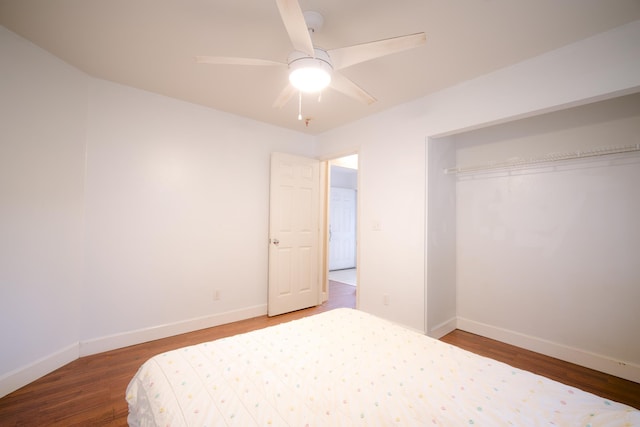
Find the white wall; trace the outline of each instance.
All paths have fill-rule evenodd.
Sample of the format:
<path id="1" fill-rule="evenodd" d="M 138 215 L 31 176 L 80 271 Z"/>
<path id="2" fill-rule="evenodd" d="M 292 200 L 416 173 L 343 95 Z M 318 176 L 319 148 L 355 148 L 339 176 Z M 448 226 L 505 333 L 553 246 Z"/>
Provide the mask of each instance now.
<path id="1" fill-rule="evenodd" d="M 0 136 L 0 338 L 4 344 L 0 356 L 0 397 L 68 362 L 86 354 L 266 313 L 269 167 L 272 150 L 314 156 L 314 137 L 110 83 L 90 78 L 0 26 Z M 213 301 L 213 290 L 220 290 L 220 301 Z"/>
<path id="2" fill-rule="evenodd" d="M 359 273 L 358 308 L 398 322 L 418 330 L 424 330 L 424 287 L 425 149 L 422 117 L 412 104 L 407 104 L 318 136 L 318 152 L 324 158 L 332 159 L 349 152 L 357 152 L 359 161 L 358 178 L 358 203 L 359 220 L 358 263 Z M 389 305 L 384 305 L 384 295 L 389 295 Z"/>
<path id="3" fill-rule="evenodd" d="M 360 159 L 359 183 L 361 224 L 360 233 L 360 308 L 386 317 L 417 329 L 428 330 L 449 321 L 448 314 L 456 310 L 446 289 L 438 290 L 430 287 L 447 286 L 450 281 L 439 283 L 427 282 L 429 265 L 425 244 L 426 204 L 431 201 L 426 198 L 427 163 L 425 159 L 425 139 L 489 125 L 638 91 L 640 86 L 640 20 L 501 70 L 466 82 L 414 102 L 403 105 L 319 136 L 319 153 L 327 158 L 350 149 L 359 149 Z M 442 301 L 429 298 L 428 307 L 441 305 L 442 318 L 426 314 L 425 285 L 430 297 L 442 296 Z M 383 306 L 384 293 L 390 293 L 390 306 Z M 381 231 L 375 231 L 371 227 L 376 220 L 381 223 Z"/>
<path id="4" fill-rule="evenodd" d="M 267 293 L 268 217 L 270 152 L 277 151 L 313 156 L 314 140 L 309 136 L 160 96 L 99 80 L 92 80 L 89 112 L 86 209 L 87 221 L 87 261 L 82 332 L 83 352 L 89 353 L 151 336 L 152 330 L 131 336 L 129 332 L 162 326 L 176 326 L 163 331 L 183 331 L 228 321 L 222 314 L 237 311 L 236 319 L 266 314 Z M 213 301 L 214 290 L 220 290 L 220 301 Z"/>
<path id="5" fill-rule="evenodd" d="M 449 168 L 456 164 L 456 146 L 452 141 L 451 136 L 428 140 L 428 173 L 427 252 L 427 279 L 426 296 L 427 328 L 426 333 L 432 337 L 439 338 L 455 328 L 457 319 L 456 278 L 456 183 L 454 175 L 442 173 L 444 169 Z"/>
<path id="6" fill-rule="evenodd" d="M 498 338 L 516 340 L 520 345 L 538 350 L 542 340 L 546 352 L 562 359 L 577 359 L 591 367 L 623 376 L 635 371 L 634 381 L 640 381 L 640 313 L 637 308 L 640 297 L 640 228 L 637 223 L 640 213 L 640 152 L 603 158 L 546 164 L 524 169 L 459 175 L 457 185 L 457 307 L 460 328 Z M 458 147 L 458 165 L 482 164 L 518 157 L 524 158 L 611 146 L 621 146 L 640 143 L 640 95 L 636 94 L 454 136 L 450 138 Z M 619 370 L 620 361 L 627 366 Z"/>
<path id="7" fill-rule="evenodd" d="M 335 165 L 331 165 L 330 168 L 331 174 L 331 178 L 330 182 L 332 187 L 352 189 L 357 190 L 357 170 L 349 168 L 339 166 Z"/>
<path id="8" fill-rule="evenodd" d="M 83 258 L 83 181 L 85 149 L 84 145 L 87 86 L 86 76 L 54 57 L 44 52 L 0 26 L 0 153 L 0 343 L 0 396 L 77 357 L 78 327 Z M 31 368 L 24 376 L 19 370 L 27 365 Z"/>

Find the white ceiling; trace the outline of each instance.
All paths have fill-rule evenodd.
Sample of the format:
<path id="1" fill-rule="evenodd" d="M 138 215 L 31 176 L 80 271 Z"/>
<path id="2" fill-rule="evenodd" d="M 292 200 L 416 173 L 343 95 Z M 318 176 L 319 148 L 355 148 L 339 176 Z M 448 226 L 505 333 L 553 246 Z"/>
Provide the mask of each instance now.
<path id="1" fill-rule="evenodd" d="M 0 24 L 29 40 L 92 76 L 199 104 L 291 129 L 316 134 L 492 71 L 640 18 L 640 0 L 300 0 L 301 9 L 321 12 L 325 19 L 324 28 L 313 36 L 316 46 L 330 49 L 417 32 L 425 32 L 428 38 L 425 46 L 343 69 L 343 73 L 379 100 L 368 107 L 333 91 L 325 91 L 319 104 L 310 94 L 303 99 L 303 115 L 311 118 L 308 127 L 297 119 L 297 96 L 281 109 L 272 108 L 273 102 L 287 82 L 287 71 L 279 68 L 195 64 L 195 55 L 252 57 L 285 62 L 292 48 L 273 0 L 0 0 Z"/>

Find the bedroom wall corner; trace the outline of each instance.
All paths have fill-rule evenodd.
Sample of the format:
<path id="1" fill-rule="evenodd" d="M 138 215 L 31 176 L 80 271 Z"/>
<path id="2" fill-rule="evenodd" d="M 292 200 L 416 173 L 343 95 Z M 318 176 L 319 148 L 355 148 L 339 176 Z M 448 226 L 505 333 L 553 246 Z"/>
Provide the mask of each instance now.
<path id="1" fill-rule="evenodd" d="M 78 357 L 78 334 L 80 298 L 83 277 L 84 227 L 85 126 L 88 83 L 86 75 L 6 29 L 0 26 L 0 94 L 0 116 L 2 120 L 2 142 L 0 146 L 0 257 L 0 310 L 0 395 L 4 395 L 40 376 Z"/>
<path id="2" fill-rule="evenodd" d="M 311 157 L 315 156 L 315 139 L 311 136 L 133 88 L 97 79 L 91 79 L 89 98 L 86 219 L 87 227 L 86 278 L 81 336 L 84 354 L 88 348 L 109 348 L 119 341 L 130 343 L 151 334 L 183 329 L 173 327 L 192 325 L 192 319 L 216 318 L 230 312 L 240 313 L 267 303 L 269 173 L 271 152 L 278 151 Z M 216 289 L 220 298 L 215 300 Z"/>
<path id="3" fill-rule="evenodd" d="M 14 391 L 75 360 L 79 358 L 80 347 L 79 343 L 75 343 L 66 347 L 50 353 L 45 356 L 30 362 L 12 371 L 4 373 L 0 376 L 0 398 Z"/>

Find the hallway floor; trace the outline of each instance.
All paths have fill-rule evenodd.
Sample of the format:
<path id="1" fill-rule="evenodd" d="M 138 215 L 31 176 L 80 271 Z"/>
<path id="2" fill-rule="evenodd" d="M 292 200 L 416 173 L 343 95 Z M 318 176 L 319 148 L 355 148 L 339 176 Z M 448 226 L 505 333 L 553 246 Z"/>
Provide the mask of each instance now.
<path id="1" fill-rule="evenodd" d="M 353 269 L 349 269 L 329 271 L 329 280 L 338 282 L 346 284 L 353 286 L 357 286 L 357 272 L 356 268 L 351 268 Z"/>

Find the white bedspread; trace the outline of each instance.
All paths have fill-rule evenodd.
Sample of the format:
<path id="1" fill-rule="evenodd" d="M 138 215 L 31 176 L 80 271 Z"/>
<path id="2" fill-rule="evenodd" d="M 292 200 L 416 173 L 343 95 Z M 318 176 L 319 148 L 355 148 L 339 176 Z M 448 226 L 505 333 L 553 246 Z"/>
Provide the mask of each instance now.
<path id="1" fill-rule="evenodd" d="M 432 339 L 361 311 L 349 309 L 337 309 L 329 312 L 256 331 L 163 353 L 145 362 L 128 386 L 126 397 L 129 404 L 129 424 L 135 426 L 421 426 L 504 425 L 527 426 L 640 426 L 640 412 L 634 409 Z"/>

